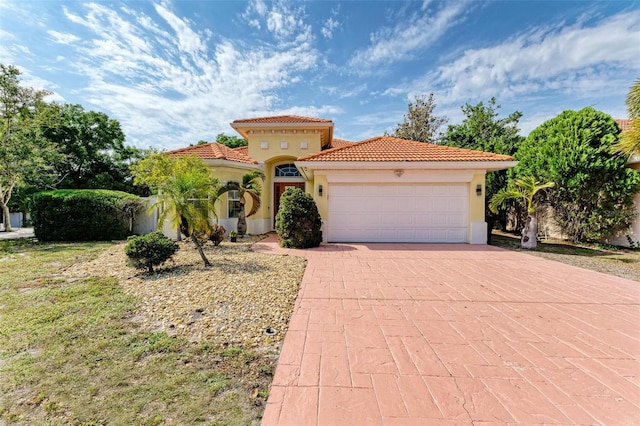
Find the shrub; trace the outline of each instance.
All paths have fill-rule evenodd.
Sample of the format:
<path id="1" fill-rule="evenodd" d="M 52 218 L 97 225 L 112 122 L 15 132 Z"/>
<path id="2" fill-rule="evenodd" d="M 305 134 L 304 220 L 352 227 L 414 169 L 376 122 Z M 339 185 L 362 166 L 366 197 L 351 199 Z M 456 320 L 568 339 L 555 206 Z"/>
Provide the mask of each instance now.
<path id="1" fill-rule="evenodd" d="M 620 131 L 616 123 L 608 114 L 586 107 L 579 111 L 568 110 L 545 122 L 532 131 L 519 148 L 514 158 L 520 163 L 508 172 L 510 179 L 534 175 L 540 182 L 555 182 L 555 187 L 546 192 L 546 203 L 552 207 L 554 215 L 565 234 L 574 241 L 599 240 L 629 227 L 635 216 L 633 200 L 640 183 L 640 174 L 635 170 L 625 167 L 628 158 L 611 154 L 611 145 L 616 141 Z"/>
<path id="2" fill-rule="evenodd" d="M 220 243 L 224 240 L 224 236 L 226 232 L 226 229 L 222 226 L 217 225 L 219 224 L 213 224 L 212 229 L 209 234 L 209 238 L 215 246 L 219 246 Z"/>
<path id="3" fill-rule="evenodd" d="M 33 197 L 31 215 L 33 222 L 35 236 L 41 241 L 91 241 L 122 240 L 126 239 L 129 225 L 129 218 L 126 211 L 123 207 L 129 200 L 140 200 L 137 196 L 123 192 L 106 190 L 57 190 L 36 193 Z"/>
<path id="4" fill-rule="evenodd" d="M 178 250 L 179 246 L 172 240 L 164 235 L 160 232 L 156 231 L 148 234 L 131 238 L 125 247 L 125 253 L 128 258 L 128 264 L 139 269 L 147 269 L 149 273 L 153 273 L 153 267 L 161 264 L 170 258 Z"/>
<path id="5" fill-rule="evenodd" d="M 276 216 L 276 230 L 281 240 L 281 247 L 303 248 L 318 247 L 322 241 L 321 220 L 316 204 L 311 195 L 307 194 L 299 189 L 290 189 L 285 190 L 281 198 L 279 210 Z"/>

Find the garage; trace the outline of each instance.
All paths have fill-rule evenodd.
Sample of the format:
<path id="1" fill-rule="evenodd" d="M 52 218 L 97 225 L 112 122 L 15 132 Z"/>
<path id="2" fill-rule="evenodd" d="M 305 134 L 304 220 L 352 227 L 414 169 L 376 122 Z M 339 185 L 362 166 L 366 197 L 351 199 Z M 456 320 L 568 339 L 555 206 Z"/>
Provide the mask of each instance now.
<path id="1" fill-rule="evenodd" d="M 330 194 L 328 202 L 328 242 L 421 242 L 444 243 L 468 243 L 469 215 L 469 192 L 468 183 L 332 183 L 329 187 Z"/>
<path id="2" fill-rule="evenodd" d="M 510 156 L 406 140 L 387 136 L 382 136 L 333 148 L 298 158 L 295 164 L 307 183 L 306 190 L 314 198 L 323 221 L 323 242 L 402 243 L 454 243 L 487 244 L 487 224 L 485 220 L 485 177 L 487 172 L 506 169 L 517 164 Z"/>

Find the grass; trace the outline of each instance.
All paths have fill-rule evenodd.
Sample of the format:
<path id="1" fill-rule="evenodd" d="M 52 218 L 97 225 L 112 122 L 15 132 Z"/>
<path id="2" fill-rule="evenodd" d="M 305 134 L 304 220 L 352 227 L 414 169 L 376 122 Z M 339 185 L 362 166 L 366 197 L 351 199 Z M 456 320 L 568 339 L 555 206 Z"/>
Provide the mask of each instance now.
<path id="1" fill-rule="evenodd" d="M 272 361 L 246 348 L 219 348 L 205 342 L 194 344 L 176 336 L 140 329 L 133 320 L 138 301 L 124 293 L 114 278 L 92 277 L 70 281 L 59 275 L 59 271 L 73 263 L 92 259 L 110 243 L 74 243 L 42 244 L 24 239 L 0 242 L 0 423 L 15 424 L 148 425 L 171 424 L 245 425 L 258 423 L 271 379 Z"/>

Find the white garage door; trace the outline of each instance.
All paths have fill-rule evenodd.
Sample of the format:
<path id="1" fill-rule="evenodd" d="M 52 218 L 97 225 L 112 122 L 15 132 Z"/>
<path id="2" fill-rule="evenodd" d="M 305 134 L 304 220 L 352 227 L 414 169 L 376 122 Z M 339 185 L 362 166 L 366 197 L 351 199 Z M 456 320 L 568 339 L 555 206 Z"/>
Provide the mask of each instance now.
<path id="1" fill-rule="evenodd" d="M 440 183 L 436 184 L 410 183 L 401 185 L 395 184 L 330 184 L 329 188 L 328 241 L 333 242 L 468 242 L 468 183 Z"/>

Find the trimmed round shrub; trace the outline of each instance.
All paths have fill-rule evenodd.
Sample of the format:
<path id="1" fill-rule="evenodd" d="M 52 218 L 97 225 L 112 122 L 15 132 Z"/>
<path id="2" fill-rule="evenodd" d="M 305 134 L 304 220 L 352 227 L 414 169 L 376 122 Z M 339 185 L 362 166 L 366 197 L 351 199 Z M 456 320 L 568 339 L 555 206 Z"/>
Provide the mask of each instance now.
<path id="1" fill-rule="evenodd" d="M 172 240 L 160 232 L 156 231 L 145 235 L 130 238 L 125 247 L 125 253 L 128 258 L 127 265 L 140 269 L 146 269 L 150 273 L 154 272 L 153 267 L 160 265 L 169 259 L 178 250 L 179 246 Z"/>
<path id="2" fill-rule="evenodd" d="M 322 233 L 321 229 L 322 221 L 315 202 L 312 196 L 299 189 L 294 189 L 288 188 L 281 197 L 279 210 L 276 216 L 276 230 L 281 240 L 280 245 L 286 248 L 305 248 L 318 247 L 322 241 Z"/>
<path id="3" fill-rule="evenodd" d="M 40 192 L 33 195 L 31 214 L 33 222 L 35 236 L 41 241 L 98 241 L 123 240 L 127 238 L 130 216 L 128 204 L 139 199 L 137 196 L 123 192 L 106 190 L 59 190 Z"/>

